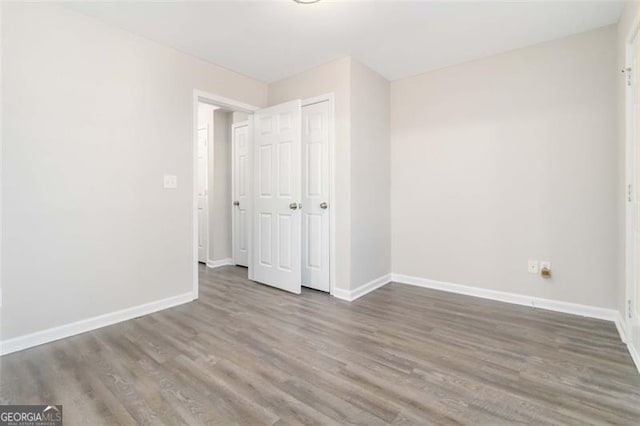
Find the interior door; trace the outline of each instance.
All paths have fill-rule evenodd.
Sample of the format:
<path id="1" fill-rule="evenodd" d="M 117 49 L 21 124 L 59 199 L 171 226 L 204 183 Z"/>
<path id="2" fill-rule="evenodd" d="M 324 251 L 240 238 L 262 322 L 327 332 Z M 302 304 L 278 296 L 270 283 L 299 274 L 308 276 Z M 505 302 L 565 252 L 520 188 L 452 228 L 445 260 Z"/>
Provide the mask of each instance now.
<path id="1" fill-rule="evenodd" d="M 636 33 L 630 52 L 631 54 L 627 78 L 632 97 L 630 116 L 630 123 L 633 164 L 631 168 L 634 180 L 631 187 L 635 189 L 634 194 L 629 193 L 629 201 L 634 204 L 631 213 L 635 224 L 634 241 L 630 253 L 635 258 L 628 260 L 635 266 L 635 285 L 627 291 L 628 303 L 627 309 L 629 312 L 628 325 L 630 337 L 629 342 L 634 348 L 636 353 L 640 353 L 640 262 L 639 258 L 640 252 L 640 202 L 638 189 L 640 184 L 640 125 L 638 115 L 640 111 L 640 62 L 638 56 L 639 39 L 640 33 Z"/>
<path id="2" fill-rule="evenodd" d="M 208 143 L 209 127 L 198 128 L 198 148 L 197 175 L 198 173 L 197 188 L 198 220 L 198 261 L 202 263 L 207 263 L 208 231 L 208 184 L 207 180 L 208 172 Z"/>
<path id="3" fill-rule="evenodd" d="M 232 180 L 233 204 L 233 234 L 232 238 L 233 244 L 233 258 L 236 265 L 248 267 L 248 240 L 249 218 L 248 214 L 249 198 L 249 161 L 248 157 L 249 153 L 249 127 L 248 122 L 233 124 L 232 128 L 233 160 Z"/>
<path id="4" fill-rule="evenodd" d="M 330 236 L 329 203 L 329 102 L 325 101 L 302 107 L 302 150 L 303 166 L 302 189 L 302 285 L 326 292 L 330 292 L 329 255 L 329 240 Z"/>
<path id="5" fill-rule="evenodd" d="M 252 276 L 253 280 L 295 293 L 301 292 L 301 112 L 301 100 L 296 100 L 258 111 L 254 115 L 253 160 L 253 205 Z"/>

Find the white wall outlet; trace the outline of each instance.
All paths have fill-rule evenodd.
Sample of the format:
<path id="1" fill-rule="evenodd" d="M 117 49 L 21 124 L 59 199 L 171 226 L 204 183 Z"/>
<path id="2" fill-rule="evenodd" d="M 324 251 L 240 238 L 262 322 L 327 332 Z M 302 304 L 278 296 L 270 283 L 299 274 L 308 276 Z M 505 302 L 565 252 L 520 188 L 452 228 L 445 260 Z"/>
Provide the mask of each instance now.
<path id="1" fill-rule="evenodd" d="M 177 176 L 175 175 L 164 175 L 164 181 L 163 179 L 164 185 L 164 189 L 176 189 L 177 187 Z"/>
<path id="2" fill-rule="evenodd" d="M 529 259 L 528 262 L 528 272 L 532 274 L 537 274 L 539 270 L 538 267 L 538 260 L 533 259 Z"/>

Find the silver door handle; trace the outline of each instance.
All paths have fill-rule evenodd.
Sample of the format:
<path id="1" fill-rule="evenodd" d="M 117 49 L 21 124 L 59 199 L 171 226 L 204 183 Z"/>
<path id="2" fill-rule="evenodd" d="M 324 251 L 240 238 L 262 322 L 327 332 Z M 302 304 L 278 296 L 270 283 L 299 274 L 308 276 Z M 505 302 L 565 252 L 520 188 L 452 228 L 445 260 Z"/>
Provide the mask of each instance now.
<path id="1" fill-rule="evenodd" d="M 328 204 L 327 202 L 323 202 L 320 204 L 320 208 L 322 209 L 326 209 L 328 208 Z"/>
<path id="2" fill-rule="evenodd" d="M 290 203 L 289 208 L 292 210 L 297 210 L 298 208 L 298 204 L 294 202 L 295 203 Z"/>
<path id="3" fill-rule="evenodd" d="M 238 201 L 234 201 L 233 204 L 235 206 L 239 206 L 240 204 L 240 202 Z"/>

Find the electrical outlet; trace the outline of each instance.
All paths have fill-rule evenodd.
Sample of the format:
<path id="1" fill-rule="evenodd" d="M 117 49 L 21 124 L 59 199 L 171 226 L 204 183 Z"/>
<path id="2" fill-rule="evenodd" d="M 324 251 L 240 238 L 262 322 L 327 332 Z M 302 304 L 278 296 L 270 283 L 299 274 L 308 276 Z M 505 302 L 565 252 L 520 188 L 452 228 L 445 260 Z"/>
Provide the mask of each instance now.
<path id="1" fill-rule="evenodd" d="M 537 274 L 539 270 L 538 267 L 538 260 L 530 259 L 528 261 L 528 272 L 532 274 Z"/>
<path id="2" fill-rule="evenodd" d="M 551 262 L 549 261 L 540 261 L 540 267 L 541 277 L 546 279 L 550 279 L 551 277 Z"/>
<path id="3" fill-rule="evenodd" d="M 164 189 L 176 189 L 177 187 L 177 176 L 173 175 L 164 175 L 163 180 L 163 185 Z"/>

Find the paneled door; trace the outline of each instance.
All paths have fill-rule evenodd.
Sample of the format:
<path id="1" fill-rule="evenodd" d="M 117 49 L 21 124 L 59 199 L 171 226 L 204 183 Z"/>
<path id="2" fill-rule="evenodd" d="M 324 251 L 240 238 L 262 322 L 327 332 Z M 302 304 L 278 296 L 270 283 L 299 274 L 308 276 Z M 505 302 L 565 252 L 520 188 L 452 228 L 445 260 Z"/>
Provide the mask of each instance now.
<path id="1" fill-rule="evenodd" d="M 301 100 L 296 100 L 257 111 L 254 115 L 253 160 L 253 207 L 252 276 L 253 280 L 291 292 L 299 294 L 301 290 L 301 116 Z"/>
<path id="2" fill-rule="evenodd" d="M 302 157 L 303 161 L 302 192 L 302 285 L 326 292 L 330 292 L 329 265 L 329 222 L 329 190 L 329 101 L 324 101 L 302 107 Z"/>
<path id="3" fill-rule="evenodd" d="M 248 267 L 248 256 L 249 208 L 249 166 L 249 126 L 247 121 L 239 123 L 233 124 L 232 129 L 232 154 L 233 210 L 232 214 L 233 220 L 233 260 L 236 265 Z"/>
<path id="4" fill-rule="evenodd" d="M 198 178 L 197 183 L 198 226 L 198 262 L 206 263 L 208 254 L 207 250 L 208 246 L 208 237 L 209 233 L 208 228 L 208 184 L 207 180 L 208 172 L 208 149 L 209 127 L 198 128 L 197 174 Z"/>

